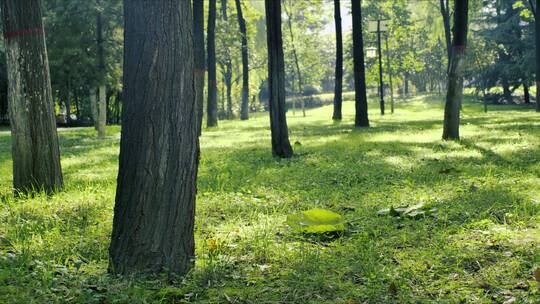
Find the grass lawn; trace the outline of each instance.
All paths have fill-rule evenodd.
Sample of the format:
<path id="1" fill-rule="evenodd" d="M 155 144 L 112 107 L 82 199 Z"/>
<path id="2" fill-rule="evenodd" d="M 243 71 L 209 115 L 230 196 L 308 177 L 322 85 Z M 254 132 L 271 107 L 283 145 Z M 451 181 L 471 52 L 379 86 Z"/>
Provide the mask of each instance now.
<path id="1" fill-rule="evenodd" d="M 61 130 L 60 136 L 66 190 L 52 197 L 41 195 L 14 198 L 11 193 L 11 164 L 9 132 L 0 129 L 0 303 L 432 303 L 502 303 L 514 299 L 516 303 L 540 303 L 540 292 L 531 272 L 540 265 L 540 115 L 533 110 L 514 106 L 492 106 L 489 113 L 483 114 L 481 104 L 468 102 L 463 106 L 462 142 L 442 142 L 442 98 L 425 96 L 397 102 L 395 115 L 379 116 L 375 99 L 370 106 L 371 128 L 354 130 L 353 125 L 353 102 L 344 103 L 344 120 L 340 123 L 331 122 L 332 107 L 309 110 L 306 117 L 288 115 L 291 137 L 296 156 L 288 161 L 271 157 L 267 114 L 258 114 L 248 121 L 223 121 L 218 128 L 205 130 L 201 140 L 202 152 L 198 183 L 196 226 L 196 268 L 184 279 L 160 277 L 141 279 L 117 278 L 106 273 L 109 239 L 111 230 L 119 145 L 119 127 L 108 127 L 109 137 L 100 142 L 92 128 Z M 326 208 L 339 213 L 352 222 L 343 236 L 332 239 L 307 237 L 290 232 L 284 224 L 287 214 L 312 208 Z M 376 215 L 379 209 L 420 202 L 437 209 L 434 214 L 416 220 Z"/>

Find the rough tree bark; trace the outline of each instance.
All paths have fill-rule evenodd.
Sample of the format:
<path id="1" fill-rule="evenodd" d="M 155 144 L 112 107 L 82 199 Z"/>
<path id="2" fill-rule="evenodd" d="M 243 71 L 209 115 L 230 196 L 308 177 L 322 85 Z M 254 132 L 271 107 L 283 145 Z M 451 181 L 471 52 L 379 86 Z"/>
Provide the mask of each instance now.
<path id="1" fill-rule="evenodd" d="M 273 155 L 283 158 L 289 158 L 294 154 L 288 138 L 288 131 L 285 108 L 285 83 L 284 60 L 282 35 L 281 24 L 281 1 L 269 0 L 265 0 L 265 8 L 267 32 L 268 59 L 269 85 L 269 103 L 272 146 Z"/>
<path id="2" fill-rule="evenodd" d="M 334 99 L 334 106 L 332 119 L 337 120 L 342 120 L 342 92 L 343 70 L 343 54 L 342 31 L 341 19 L 340 6 L 340 0 L 334 0 L 334 16 L 336 35 L 336 57 L 335 76 Z"/>
<path id="3" fill-rule="evenodd" d="M 236 4 L 237 15 L 241 37 L 241 44 L 242 66 L 243 70 L 242 75 L 242 96 L 240 116 L 240 120 L 247 120 L 249 117 L 249 70 L 248 53 L 247 36 L 246 23 L 243 14 L 240 0 L 235 0 Z"/>
<path id="4" fill-rule="evenodd" d="M 354 72 L 355 94 L 355 107 L 356 111 L 355 120 L 355 127 L 369 127 L 368 109 L 367 98 L 365 72 L 364 62 L 363 43 L 362 25 L 361 4 L 361 0 L 352 0 L 352 4 L 353 34 L 353 50 Z"/>
<path id="5" fill-rule="evenodd" d="M 100 6 L 101 4 L 101 0 L 96 0 L 98 8 L 96 19 L 97 46 L 98 72 L 98 90 L 97 113 L 98 120 L 97 123 L 98 138 L 104 138 L 106 134 L 107 109 L 106 104 L 106 75 L 105 60 L 103 34 L 103 26 L 102 15 Z"/>
<path id="6" fill-rule="evenodd" d="M 196 102 L 198 109 L 199 116 L 198 117 L 198 134 L 201 134 L 203 114 L 204 92 L 205 73 L 206 67 L 205 61 L 204 34 L 204 0 L 193 0 L 193 34 L 195 53 L 195 70 Z"/>
<path id="7" fill-rule="evenodd" d="M 448 71 L 448 84 L 445 108 L 443 135 L 443 139 L 448 140 L 459 140 L 460 110 L 463 94 L 463 78 L 464 62 L 467 42 L 468 22 L 468 0 L 455 0 L 454 13 L 454 30 L 452 46 L 452 56 Z"/>
<path id="8" fill-rule="evenodd" d="M 124 78 L 125 101 L 121 139 L 119 168 L 112 236 L 109 252 L 109 271 L 120 274 L 169 272 L 184 276 L 192 266 L 194 257 L 194 237 L 193 232 L 197 173 L 199 152 L 197 121 L 198 117 L 194 83 L 194 48 L 192 34 L 192 14 L 189 1 L 165 0 L 158 1 L 136 0 L 124 0 L 125 29 Z"/>
<path id="9" fill-rule="evenodd" d="M 216 0 L 209 0 L 209 7 L 207 31 L 207 51 L 208 85 L 207 115 L 207 126 L 212 127 L 217 126 L 218 122 L 217 95 L 216 61 L 215 42 L 216 7 Z"/>
<path id="10" fill-rule="evenodd" d="M 2 13 L 5 42 L 8 80 L 8 105 L 11 124 L 13 169 L 13 184 L 16 191 L 26 192 L 36 189 L 42 189 L 48 193 L 61 189 L 63 182 L 60 161 L 60 155 L 51 88 L 48 59 L 43 26 L 41 2 L 37 0 L 3 0 L 2 5 Z"/>

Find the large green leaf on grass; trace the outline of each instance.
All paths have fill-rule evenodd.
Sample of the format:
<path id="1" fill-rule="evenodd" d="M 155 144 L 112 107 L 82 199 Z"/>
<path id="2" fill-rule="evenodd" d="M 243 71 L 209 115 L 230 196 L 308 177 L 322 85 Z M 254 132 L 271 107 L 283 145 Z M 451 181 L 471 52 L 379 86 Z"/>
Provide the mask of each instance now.
<path id="1" fill-rule="evenodd" d="M 293 214 L 287 216 L 286 224 L 290 226 L 295 232 L 310 233 L 343 232 L 345 229 L 344 221 L 341 215 L 331 211 L 323 209 L 313 209 Z"/>

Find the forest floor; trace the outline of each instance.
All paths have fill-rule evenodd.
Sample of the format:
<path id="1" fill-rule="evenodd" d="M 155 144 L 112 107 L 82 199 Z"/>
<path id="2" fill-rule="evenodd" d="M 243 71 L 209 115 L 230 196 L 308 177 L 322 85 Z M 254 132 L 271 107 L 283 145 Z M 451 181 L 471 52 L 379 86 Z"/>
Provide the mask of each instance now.
<path id="1" fill-rule="evenodd" d="M 306 117 L 288 115 L 290 137 L 295 149 L 295 158 L 282 160 L 271 157 L 267 114 L 258 114 L 248 121 L 223 121 L 218 128 L 204 130 L 201 141 L 202 153 L 198 183 L 196 226 L 196 268 L 186 278 L 179 280 L 163 277 L 140 279 L 115 277 L 106 273 L 114 200 L 120 127 L 109 127 L 107 140 L 98 141 L 92 128 L 60 131 L 65 190 L 51 197 L 39 194 L 29 197 L 14 197 L 11 193 L 11 164 L 9 134 L 0 132 L 0 303 L 392 303 L 540 303 L 540 292 L 532 272 L 540 265 L 540 116 L 533 109 L 514 106 L 491 106 L 488 114 L 483 113 L 481 104 L 468 102 L 464 106 L 460 142 L 441 141 L 443 109 L 442 97 L 421 96 L 396 103 L 396 114 L 379 116 L 375 99 L 370 106 L 371 129 L 353 129 L 353 102 L 344 103 L 344 120 L 340 123 L 331 122 L 331 107 L 309 110 Z M 295 234 L 284 223 L 286 215 L 311 208 L 326 208 L 341 214 L 350 221 L 345 234 L 334 238 L 318 238 Z M 377 215 L 378 210 L 392 206 L 413 205 L 422 202 L 436 211 L 417 219 Z"/>

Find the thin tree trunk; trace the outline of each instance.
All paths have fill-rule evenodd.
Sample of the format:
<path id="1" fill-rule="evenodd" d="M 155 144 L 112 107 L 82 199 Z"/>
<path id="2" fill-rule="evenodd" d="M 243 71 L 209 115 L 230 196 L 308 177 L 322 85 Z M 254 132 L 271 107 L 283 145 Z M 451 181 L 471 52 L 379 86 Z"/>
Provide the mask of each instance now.
<path id="1" fill-rule="evenodd" d="M 352 0 L 353 37 L 353 51 L 354 71 L 355 93 L 355 106 L 356 110 L 355 123 L 355 127 L 369 127 L 368 110 L 365 73 L 363 43 L 362 25 L 361 4 L 361 0 Z"/>
<path id="2" fill-rule="evenodd" d="M 283 6 L 285 7 L 285 12 L 287 16 L 287 22 L 290 35 L 291 39 L 291 43 L 294 61 L 297 75 L 298 83 L 298 95 L 300 100 L 302 112 L 304 118 L 306 116 L 305 109 L 305 102 L 303 96 L 303 85 L 304 87 L 302 75 L 299 65 L 299 62 L 296 49 L 295 44 L 294 36 L 292 27 L 291 14 L 286 10 L 287 6 Z"/>
<path id="3" fill-rule="evenodd" d="M 450 12 L 449 1 L 447 0 L 440 0 L 440 9 L 443 20 L 444 30 L 445 34 L 445 38 L 447 53 L 448 62 L 448 66 L 449 68 L 451 58 L 452 50 L 452 39 L 451 35 L 450 18 Z"/>
<path id="4" fill-rule="evenodd" d="M 72 122 L 71 117 L 71 92 L 70 81 L 68 80 L 65 93 L 65 98 L 64 102 L 66 111 L 66 122 L 67 126 L 71 126 Z"/>
<path id="5" fill-rule="evenodd" d="M 209 8 L 207 32 L 207 47 L 208 81 L 208 89 L 207 112 L 207 126 L 212 127 L 217 126 L 218 122 L 217 95 L 216 61 L 215 44 L 215 35 L 216 13 L 216 0 L 209 0 Z"/>
<path id="6" fill-rule="evenodd" d="M 92 113 L 92 117 L 95 130 L 97 130 L 98 126 L 98 116 L 97 97 L 97 92 L 94 86 L 93 88 L 90 88 L 90 97 L 89 95 L 91 109 Z"/>
<path id="7" fill-rule="evenodd" d="M 13 184 L 15 190 L 23 192 L 42 189 L 49 193 L 61 189 L 63 184 L 58 139 L 51 88 L 49 66 L 43 26 L 41 2 L 37 0 L 3 0 L 2 5 L 2 11 L 8 82 L 8 105 L 11 124 L 13 168 Z"/>
<path id="8" fill-rule="evenodd" d="M 202 127 L 204 95 L 205 71 L 206 67 L 205 66 L 204 29 L 204 0 L 193 0 L 193 35 L 195 51 L 195 69 L 196 103 L 198 107 L 198 133 L 200 136 Z"/>
<path id="9" fill-rule="evenodd" d="M 99 86 L 99 92 L 98 94 L 99 98 L 98 105 L 98 137 L 103 139 L 106 135 L 106 122 L 107 116 L 106 95 L 106 87 L 104 84 Z"/>
<path id="10" fill-rule="evenodd" d="M 242 49 L 241 47 L 242 63 L 242 97 L 240 117 L 241 120 L 247 120 L 249 117 L 249 69 L 248 54 L 247 35 L 246 24 L 245 20 L 243 16 L 241 4 L 240 0 L 235 0 L 236 4 L 237 14 L 239 25 L 241 37 L 241 41 Z"/>
<path id="11" fill-rule="evenodd" d="M 391 62 L 390 53 L 388 45 L 388 37 L 385 37 L 386 52 L 387 58 L 387 66 L 389 77 L 390 94 L 391 104 L 391 114 L 395 113 L 394 112 L 394 108 L 393 79 L 392 73 Z"/>
<path id="12" fill-rule="evenodd" d="M 540 0 L 536 0 L 536 4 L 534 9 L 535 21 L 535 46 L 536 74 L 536 111 L 540 113 Z"/>
<path id="13" fill-rule="evenodd" d="M 526 80 L 524 80 L 522 84 L 523 85 L 524 93 L 524 103 L 526 104 L 530 104 L 530 96 L 529 87 Z"/>
<path id="14" fill-rule="evenodd" d="M 335 75 L 334 98 L 334 109 L 332 119 L 337 120 L 342 120 L 342 93 L 343 71 L 343 53 L 342 30 L 341 19 L 340 4 L 340 0 L 334 0 L 334 16 L 336 35 L 336 58 Z"/>
<path id="15" fill-rule="evenodd" d="M 224 77 L 226 89 L 227 107 L 226 111 L 226 115 L 227 119 L 233 119 L 232 100 L 232 64 L 229 47 L 226 47 L 225 52 L 225 70 Z M 227 5 L 227 0 L 221 0 L 222 19 L 224 22 L 228 22 Z"/>
<path id="16" fill-rule="evenodd" d="M 272 146 L 273 155 L 283 158 L 288 158 L 293 155 L 293 151 L 289 141 L 285 109 L 285 83 L 284 60 L 282 36 L 281 23 L 281 1 L 269 0 L 265 0 L 265 6 L 267 33 L 269 85 L 269 103 Z"/>
<path id="17" fill-rule="evenodd" d="M 106 103 L 106 74 L 105 61 L 103 35 L 103 27 L 102 14 L 100 9 L 98 9 L 96 20 L 97 45 L 98 67 L 98 90 L 97 113 L 98 120 L 97 123 L 98 138 L 104 138 L 106 134 L 106 122 L 107 118 Z M 96 0 L 97 5 L 100 6 L 101 4 L 101 0 Z"/>
<path id="18" fill-rule="evenodd" d="M 111 243 L 109 251 L 109 271 L 120 274 L 169 272 L 184 276 L 192 267 L 194 256 L 194 219 L 197 173 L 199 153 L 198 130 L 198 107 L 195 100 L 194 75 L 194 48 L 192 34 L 192 15 L 189 1 L 166 0 L 153 2 L 124 0 L 125 23 L 124 86 L 127 102 L 124 107 L 117 189 Z"/>
<path id="19" fill-rule="evenodd" d="M 73 91 L 75 110 L 77 114 L 76 115 L 77 121 L 81 120 L 80 119 L 80 105 L 79 100 L 78 91 L 75 87 L 73 90 Z"/>
<path id="20" fill-rule="evenodd" d="M 448 140 L 459 140 L 460 112 L 460 108 L 462 103 L 463 91 L 463 75 L 465 54 L 467 42 L 468 20 L 468 0 L 455 0 L 454 19 L 454 33 L 453 37 L 451 62 L 448 73 L 448 87 L 445 107 L 443 139 Z"/>

